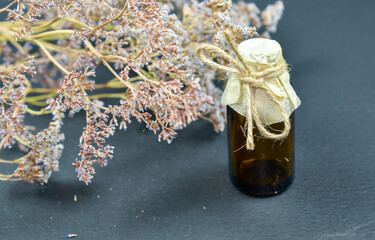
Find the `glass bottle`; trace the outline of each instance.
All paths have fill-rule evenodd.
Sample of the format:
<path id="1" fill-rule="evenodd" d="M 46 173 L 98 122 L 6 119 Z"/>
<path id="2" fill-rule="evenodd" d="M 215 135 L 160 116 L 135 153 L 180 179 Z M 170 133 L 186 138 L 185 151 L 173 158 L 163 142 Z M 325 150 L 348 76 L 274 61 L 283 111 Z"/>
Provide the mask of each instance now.
<path id="1" fill-rule="evenodd" d="M 292 113 L 290 118 L 291 124 L 291 129 L 289 135 L 282 140 L 267 139 L 262 138 L 257 128 L 254 128 L 254 137 L 255 149 L 251 151 L 246 149 L 246 127 L 245 129 L 246 118 L 235 111 L 227 105 L 228 140 L 229 146 L 230 177 L 233 184 L 241 191 L 249 195 L 260 197 L 265 197 L 275 195 L 284 191 L 290 186 L 293 181 L 294 175 L 294 118 Z M 275 130 L 280 133 L 284 128 L 284 122 L 269 125 L 269 130 L 276 133 Z"/>

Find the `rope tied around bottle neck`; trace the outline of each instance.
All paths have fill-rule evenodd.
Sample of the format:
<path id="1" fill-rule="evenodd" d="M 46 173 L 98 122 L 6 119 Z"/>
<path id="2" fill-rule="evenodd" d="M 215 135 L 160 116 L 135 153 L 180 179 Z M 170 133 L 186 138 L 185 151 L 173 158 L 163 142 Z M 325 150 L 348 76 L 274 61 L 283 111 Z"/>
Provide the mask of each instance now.
<path id="1" fill-rule="evenodd" d="M 246 144 L 246 148 L 249 150 L 254 150 L 255 146 L 253 132 L 254 123 L 264 138 L 273 139 L 280 139 L 284 138 L 288 135 L 291 128 L 289 117 L 281 103 L 277 99 L 278 96 L 264 83 L 268 79 L 278 77 L 286 71 L 288 67 L 286 62 L 281 56 L 274 65 L 269 65 L 265 68 L 258 69 L 257 64 L 246 61 L 238 51 L 235 43 L 231 37 L 228 31 L 224 31 L 225 38 L 230 48 L 235 54 L 238 60 L 237 62 L 233 57 L 223 50 L 218 47 L 204 43 L 199 46 L 197 50 L 197 54 L 201 61 L 211 66 L 226 72 L 229 72 L 237 75 L 238 79 L 244 83 L 244 87 L 246 94 L 247 109 L 246 124 L 247 129 Z M 284 123 L 284 130 L 280 133 L 271 133 L 265 126 L 268 124 L 263 123 L 260 118 L 254 98 L 256 89 L 262 90 L 269 98 L 273 102 L 279 107 Z M 229 63 L 231 67 L 222 65 L 215 62 L 204 54 L 204 52 L 219 55 Z"/>

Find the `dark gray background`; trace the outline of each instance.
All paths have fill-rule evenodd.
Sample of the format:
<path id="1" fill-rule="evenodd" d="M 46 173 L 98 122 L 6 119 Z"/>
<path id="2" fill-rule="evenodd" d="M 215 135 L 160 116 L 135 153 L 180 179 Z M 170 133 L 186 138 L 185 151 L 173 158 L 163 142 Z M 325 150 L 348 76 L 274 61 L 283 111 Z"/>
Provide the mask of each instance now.
<path id="1" fill-rule="evenodd" d="M 375 184 L 374 180 L 375 160 L 375 112 L 374 108 L 375 70 L 375 34 L 374 23 L 375 1 L 338 1 L 316 0 L 312 1 L 286 0 L 284 16 L 274 37 L 283 46 L 285 58 L 293 65 L 292 81 L 303 103 L 296 113 L 296 178 L 290 189 L 281 195 L 265 199 L 252 198 L 238 192 L 230 183 L 227 172 L 227 142 L 225 133 L 216 134 L 206 121 L 198 121 L 179 133 L 179 137 L 171 145 L 157 142 L 157 137 L 149 132 L 143 132 L 143 127 L 135 123 L 125 132 L 118 132 L 110 141 L 117 146 L 114 157 L 106 168 L 99 168 L 92 184 L 87 186 L 77 180 L 72 164 L 78 153 L 78 141 L 84 122 L 83 115 L 78 115 L 73 119 L 66 119 L 64 129 L 66 134 L 65 151 L 61 161 L 61 171 L 54 174 L 48 186 L 41 187 L 19 182 L 0 182 L 0 239 L 64 239 L 69 232 L 79 234 L 78 239 L 375 239 Z M 34 118 L 28 120 L 40 126 L 46 126 L 49 118 Z M 257 5 L 263 9 L 269 1 L 259 1 Z M 15 149 L 5 155 L 9 158 L 17 155 Z M 79 197 L 77 202 L 72 201 L 75 194 Z M 1 172 L 6 169 L 1 165 Z"/>

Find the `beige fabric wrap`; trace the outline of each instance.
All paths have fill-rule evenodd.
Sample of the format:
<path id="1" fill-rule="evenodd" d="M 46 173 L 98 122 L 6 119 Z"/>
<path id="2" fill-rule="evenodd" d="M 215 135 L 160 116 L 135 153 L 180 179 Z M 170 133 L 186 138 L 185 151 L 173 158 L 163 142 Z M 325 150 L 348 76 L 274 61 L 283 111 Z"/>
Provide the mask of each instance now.
<path id="1" fill-rule="evenodd" d="M 281 47 L 276 41 L 262 38 L 255 38 L 253 39 L 247 40 L 238 45 L 237 49 L 246 62 L 249 62 L 253 71 L 260 71 L 265 68 L 276 65 L 280 61 L 284 61 Z M 263 85 L 273 93 L 284 108 L 285 112 L 290 116 L 293 111 L 301 104 L 301 102 L 290 83 L 290 78 L 288 70 L 286 70 L 278 77 L 264 79 Z M 247 109 L 246 92 L 244 88 L 245 82 L 239 80 L 236 74 L 232 74 L 227 83 L 221 101 L 223 105 L 228 105 L 240 114 L 246 117 Z M 262 122 L 267 125 L 283 121 L 283 118 L 279 107 L 260 89 L 255 89 L 255 103 L 257 107 L 258 113 Z"/>

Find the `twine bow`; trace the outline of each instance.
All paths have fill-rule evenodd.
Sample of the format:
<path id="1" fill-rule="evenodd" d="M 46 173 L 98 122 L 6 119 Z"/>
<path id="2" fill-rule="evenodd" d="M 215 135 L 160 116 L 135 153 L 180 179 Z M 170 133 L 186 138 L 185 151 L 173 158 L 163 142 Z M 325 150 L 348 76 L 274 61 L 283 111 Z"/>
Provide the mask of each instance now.
<path id="1" fill-rule="evenodd" d="M 273 66 L 268 67 L 257 71 L 255 63 L 247 62 L 245 60 L 238 51 L 236 45 L 226 30 L 224 34 L 227 42 L 230 48 L 235 54 L 239 62 L 233 58 L 223 50 L 213 45 L 205 44 L 200 45 L 196 52 L 201 61 L 218 69 L 235 74 L 237 75 L 239 80 L 243 82 L 246 93 L 247 111 L 247 123 L 246 121 L 247 129 L 247 133 L 246 148 L 249 150 L 254 150 L 254 141 L 253 132 L 254 122 L 259 131 L 263 136 L 264 138 L 273 139 L 281 139 L 288 136 L 291 126 L 289 119 L 289 116 L 286 112 L 283 106 L 277 99 L 277 95 L 265 84 L 265 80 L 279 76 L 285 71 L 287 70 L 287 65 L 284 59 L 279 61 Z M 261 89 L 269 98 L 273 102 L 278 106 L 282 115 L 284 124 L 284 130 L 280 133 L 273 133 L 266 129 L 266 125 L 261 121 L 254 98 L 255 94 L 255 89 Z M 228 67 L 217 63 L 207 57 L 203 52 L 214 53 L 221 56 L 230 63 L 232 67 Z"/>

